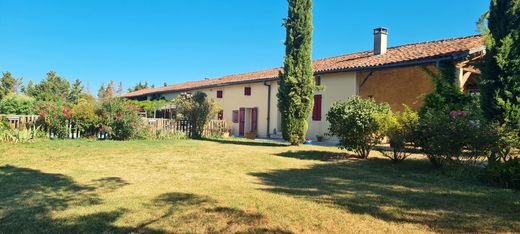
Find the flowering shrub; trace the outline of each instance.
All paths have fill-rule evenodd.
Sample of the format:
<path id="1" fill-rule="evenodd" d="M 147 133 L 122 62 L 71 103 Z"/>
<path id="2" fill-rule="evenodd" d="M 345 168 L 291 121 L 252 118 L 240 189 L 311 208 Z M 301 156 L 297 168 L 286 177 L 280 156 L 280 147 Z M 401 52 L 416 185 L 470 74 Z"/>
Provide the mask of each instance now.
<path id="1" fill-rule="evenodd" d="M 68 130 L 67 126 L 70 122 L 71 117 L 72 117 L 70 108 L 64 104 L 60 103 L 52 102 L 43 102 L 36 105 L 36 109 L 38 112 L 39 117 L 36 123 L 44 128 L 43 129 L 52 133 L 59 138 L 65 138 L 68 134 Z"/>
<path id="2" fill-rule="evenodd" d="M 478 111 L 474 111 L 470 112 L 462 110 L 449 111 L 451 112 L 439 111 L 430 111 L 426 113 L 420 118 L 418 130 L 415 137 L 415 143 L 429 159 L 434 167 L 442 167 L 446 162 L 469 163 L 473 163 L 480 162 L 490 151 L 497 139 L 497 134 L 495 128 L 484 120 Z"/>
<path id="3" fill-rule="evenodd" d="M 135 137 L 142 126 L 142 120 L 138 114 L 138 107 L 135 106 L 128 103 L 124 100 L 119 98 L 112 98 L 107 100 L 101 104 L 101 108 L 98 112 L 100 119 L 101 126 L 99 129 L 100 132 L 108 133 L 111 138 L 117 140 L 125 140 L 130 139 Z"/>
<path id="4" fill-rule="evenodd" d="M 366 99 L 357 96 L 349 98 L 347 101 L 340 101 L 333 104 L 327 115 L 327 120 L 330 124 L 329 129 L 329 133 L 338 137 L 340 141 L 338 146 L 343 149 L 352 150 L 358 154 L 361 158 L 367 158 L 370 152 L 375 145 L 381 143 L 385 135 L 385 128 L 387 127 L 391 112 L 388 104 L 378 104 L 372 99 Z"/>

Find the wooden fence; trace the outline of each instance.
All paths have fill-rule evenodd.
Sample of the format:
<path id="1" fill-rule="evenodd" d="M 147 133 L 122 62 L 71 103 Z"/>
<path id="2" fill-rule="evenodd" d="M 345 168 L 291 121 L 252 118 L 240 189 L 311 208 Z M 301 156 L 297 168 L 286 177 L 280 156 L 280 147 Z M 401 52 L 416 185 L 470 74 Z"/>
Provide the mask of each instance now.
<path id="1" fill-rule="evenodd" d="M 157 130 L 169 132 L 180 132 L 190 136 L 192 131 L 192 127 L 186 120 L 178 120 L 155 118 L 146 118 L 142 117 L 143 121 L 145 125 L 153 130 L 157 131 Z M 33 128 L 38 117 L 37 115 L 0 115 L 0 120 L 7 119 L 9 127 L 15 129 Z M 225 131 L 229 129 L 226 121 L 222 120 L 211 120 L 205 128 L 203 135 L 207 136 L 220 135 Z M 73 139 L 81 138 L 84 133 L 78 128 L 71 123 L 67 121 L 67 132 L 68 138 Z M 41 129 L 46 132 L 49 138 L 55 138 L 57 134 L 45 129 Z M 99 139 L 105 139 L 109 137 L 106 133 L 99 133 L 95 136 Z"/>
<path id="2" fill-rule="evenodd" d="M 189 122 L 185 120 L 157 119 L 159 118 L 143 118 L 145 125 L 149 127 L 153 130 L 159 130 L 169 132 L 180 132 L 184 133 L 188 136 L 192 134 L 193 129 Z M 221 135 L 224 131 L 228 130 L 228 125 L 226 121 L 222 120 L 211 120 L 205 128 L 203 134 L 205 136 Z"/>

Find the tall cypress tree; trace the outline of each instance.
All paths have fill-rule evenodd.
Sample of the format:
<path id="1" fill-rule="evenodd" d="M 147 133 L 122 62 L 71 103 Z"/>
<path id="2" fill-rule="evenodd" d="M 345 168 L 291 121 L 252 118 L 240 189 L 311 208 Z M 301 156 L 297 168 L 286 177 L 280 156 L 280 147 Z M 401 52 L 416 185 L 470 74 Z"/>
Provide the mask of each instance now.
<path id="1" fill-rule="evenodd" d="M 486 54 L 484 63 L 482 67 L 481 98 L 481 105 L 485 114 L 489 119 L 498 121 L 511 129 L 519 130 L 520 118 L 520 0 L 492 0 L 490 6 L 488 25 L 489 30 L 486 39 Z"/>
<path id="2" fill-rule="evenodd" d="M 284 69 L 280 76 L 281 76 L 278 94 L 278 106 L 281 113 L 281 118 L 282 132 L 284 139 L 288 140 L 291 144 L 296 145 L 304 141 L 307 130 L 307 120 L 313 104 L 313 94 L 315 89 L 315 85 L 313 76 L 312 57 L 312 0 L 289 0 L 288 18 L 283 23 L 286 28 L 286 42 L 285 40 L 286 51 L 284 63 Z"/>

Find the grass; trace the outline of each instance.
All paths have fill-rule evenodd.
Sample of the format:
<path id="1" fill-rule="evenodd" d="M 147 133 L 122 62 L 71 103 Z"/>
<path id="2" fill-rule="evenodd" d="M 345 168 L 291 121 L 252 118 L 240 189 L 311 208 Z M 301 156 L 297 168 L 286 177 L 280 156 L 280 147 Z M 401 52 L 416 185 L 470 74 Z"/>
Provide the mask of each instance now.
<path id="1" fill-rule="evenodd" d="M 201 141 L 184 140 L 174 141 L 49 141 L 17 145 L 0 145 L 0 233 L 208 233 L 342 233 L 361 232 L 408 233 L 431 232 L 520 232 L 520 192 L 489 187 L 457 170 L 433 170 L 426 159 L 412 158 L 396 166 L 374 152 L 368 160 L 357 159 L 332 147 L 307 146 L 293 147 L 270 142 L 213 140 Z"/>

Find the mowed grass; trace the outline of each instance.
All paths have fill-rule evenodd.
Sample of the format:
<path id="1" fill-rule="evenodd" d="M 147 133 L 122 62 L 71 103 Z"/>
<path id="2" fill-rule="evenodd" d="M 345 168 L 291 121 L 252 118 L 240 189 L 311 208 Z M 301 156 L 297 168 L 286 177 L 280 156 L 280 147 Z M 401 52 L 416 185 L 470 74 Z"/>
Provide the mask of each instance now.
<path id="1" fill-rule="evenodd" d="M 457 170 L 435 170 L 422 158 L 410 159 L 396 166 L 374 153 L 369 160 L 356 159 L 332 147 L 308 146 L 293 147 L 256 141 L 230 140 L 197 141 L 191 140 L 165 141 L 69 141 L 48 141 L 19 145 L 0 145 L 0 233 L 241 233 L 359 233 L 480 232 L 520 232 L 520 193 L 509 190 L 489 187 Z"/>

